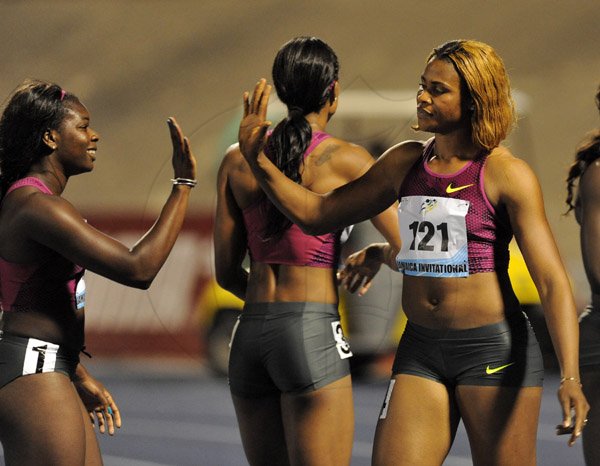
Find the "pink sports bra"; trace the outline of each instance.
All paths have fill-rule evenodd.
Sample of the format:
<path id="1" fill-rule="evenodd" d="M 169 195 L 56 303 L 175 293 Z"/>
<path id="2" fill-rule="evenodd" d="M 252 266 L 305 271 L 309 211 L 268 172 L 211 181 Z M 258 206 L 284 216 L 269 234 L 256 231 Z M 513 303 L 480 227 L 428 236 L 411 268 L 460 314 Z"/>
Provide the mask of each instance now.
<path id="1" fill-rule="evenodd" d="M 85 286 L 83 281 L 84 269 L 74 264 L 59 254 L 53 252 L 39 263 L 21 264 L 8 261 L 0 257 L 0 310 L 5 311 L 45 311 L 70 307 L 74 310 L 84 307 L 85 299 Z M 28 177 L 17 181 L 8 189 L 6 195 L 18 188 L 25 186 L 32 186 L 38 189 L 44 194 L 53 195 L 50 189 L 39 179 L 32 177 Z"/>
<path id="2" fill-rule="evenodd" d="M 512 228 L 504 223 L 497 215 L 495 210 L 489 201 L 485 192 L 484 185 L 485 164 L 488 154 L 481 154 L 454 174 L 436 174 L 428 167 L 428 161 L 434 153 L 435 140 L 431 138 L 425 146 L 422 157 L 417 161 L 403 181 L 400 192 L 400 198 L 407 196 L 431 196 L 461 199 L 469 202 L 468 212 L 465 219 L 467 233 L 469 274 L 507 270 L 509 259 L 509 252 L 508 245 L 513 235 Z"/>
<path id="3" fill-rule="evenodd" d="M 336 267 L 339 259 L 340 239 L 340 232 L 314 236 L 305 234 L 295 223 L 278 238 L 265 239 L 265 234 L 267 223 L 266 209 L 270 201 L 266 197 L 261 199 L 242 210 L 247 233 L 248 249 L 252 260 L 265 263 L 328 268 Z M 313 131 L 311 143 L 303 155 L 304 159 L 323 141 L 332 136 L 320 131 Z"/>

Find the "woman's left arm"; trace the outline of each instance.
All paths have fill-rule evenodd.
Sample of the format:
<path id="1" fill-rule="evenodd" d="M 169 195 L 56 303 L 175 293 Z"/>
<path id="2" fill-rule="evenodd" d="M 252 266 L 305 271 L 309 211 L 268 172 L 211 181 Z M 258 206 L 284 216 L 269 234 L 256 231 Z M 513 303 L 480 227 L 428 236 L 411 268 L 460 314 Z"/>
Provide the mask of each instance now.
<path id="1" fill-rule="evenodd" d="M 581 390 L 578 359 L 579 345 L 579 331 L 575 304 L 569 281 L 556 244 L 546 217 L 540 185 L 531 168 L 523 161 L 514 157 L 503 149 L 499 154 L 488 159 L 486 176 L 492 183 L 486 182 L 486 192 L 490 188 L 499 205 L 505 205 L 518 244 L 541 299 L 546 322 L 561 369 L 561 382 L 558 395 L 563 412 L 563 426 L 572 426 L 571 410 L 575 410 L 575 428 L 569 442 L 570 446 L 581 433 L 589 406 Z"/>
<path id="2" fill-rule="evenodd" d="M 397 213 L 398 203 L 396 202 L 370 220 L 373 225 L 385 239 L 386 243 L 378 243 L 372 244 L 363 249 L 352 254 L 346 259 L 344 266 L 338 273 L 338 282 L 353 294 L 358 290 L 358 294 L 362 296 L 366 293 L 372 284 L 373 279 L 378 272 L 382 264 L 387 264 L 391 269 L 396 270 L 395 258 L 401 247 L 401 241 Z M 352 152 L 341 159 L 346 163 L 338 167 L 338 172 L 344 177 L 346 182 L 350 182 L 365 173 L 374 163 L 373 157 L 362 147 L 352 144 Z"/>
<path id="3" fill-rule="evenodd" d="M 241 299 L 245 300 L 248 281 L 248 272 L 241 266 L 247 251 L 247 235 L 241 210 L 237 204 L 230 186 L 229 177 L 237 161 L 242 160 L 237 145 L 229 148 L 219 170 L 217 178 L 217 203 L 213 238 L 214 242 L 216 279 L 219 285 Z"/>

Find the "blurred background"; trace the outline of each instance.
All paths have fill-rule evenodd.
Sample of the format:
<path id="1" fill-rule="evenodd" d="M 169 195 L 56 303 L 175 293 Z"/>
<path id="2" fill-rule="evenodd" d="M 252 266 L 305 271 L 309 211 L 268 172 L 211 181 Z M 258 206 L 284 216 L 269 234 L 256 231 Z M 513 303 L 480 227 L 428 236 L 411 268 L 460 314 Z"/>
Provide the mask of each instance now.
<path id="1" fill-rule="evenodd" d="M 53 81 L 79 96 L 91 111 L 92 125 L 101 135 L 95 171 L 71 180 L 64 195 L 80 209 L 91 224 L 132 245 L 151 224 L 170 189 L 170 143 L 165 119 L 174 114 L 190 139 L 199 163 L 199 185 L 194 191 L 185 228 L 170 259 L 149 292 L 129 290 L 88 273 L 88 349 L 99 356 L 166 355 L 204 360 L 208 354 L 216 370 L 222 369 L 229 328 L 218 326 L 219 315 L 235 316 L 241 304 L 214 287 L 211 237 L 216 173 L 225 149 L 236 140 L 243 91 L 251 88 L 259 77 L 268 77 L 275 53 L 286 40 L 298 35 L 316 35 L 330 43 L 340 59 L 342 92 L 338 114 L 333 121 L 330 132 L 368 147 L 375 156 L 392 143 L 408 138 L 426 139 L 429 135 L 410 130 L 415 114 L 414 96 L 426 58 L 434 47 L 450 39 L 471 38 L 490 43 L 503 58 L 510 74 L 521 119 L 507 144 L 537 172 L 545 195 L 548 216 L 570 275 L 580 307 L 590 294 L 581 265 L 577 226 L 572 215 L 565 218 L 565 176 L 576 146 L 586 132 L 600 123 L 592 98 L 600 81 L 600 55 L 598 51 L 600 9 L 596 1 L 511 0 L 497 1 L 315 1 L 292 2 L 271 0 L 137 1 L 5 1 L 0 1 L 0 94 L 5 97 L 27 76 Z M 348 315 L 363 306 L 350 337 L 357 354 L 387 350 L 402 327 L 397 293 L 399 276 L 382 274 L 380 288 L 372 291 L 374 302 L 353 303 L 347 298 Z M 372 232 L 358 228 L 352 239 L 352 248 L 372 238 Z M 281 111 L 274 98 L 270 118 L 277 119 Z M 207 343 L 212 338 L 220 342 L 212 353 Z M 358 323 L 360 315 L 374 317 L 368 323 Z M 359 328 L 371 327 L 369 339 Z"/>

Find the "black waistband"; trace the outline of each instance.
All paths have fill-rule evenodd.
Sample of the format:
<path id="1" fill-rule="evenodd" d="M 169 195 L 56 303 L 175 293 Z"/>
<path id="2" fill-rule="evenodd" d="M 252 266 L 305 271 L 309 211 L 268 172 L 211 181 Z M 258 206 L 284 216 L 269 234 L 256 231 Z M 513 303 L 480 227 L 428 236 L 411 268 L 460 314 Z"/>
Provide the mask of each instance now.
<path id="1" fill-rule="evenodd" d="M 75 361 L 79 361 L 79 351 L 69 348 L 65 347 L 56 343 L 43 340 L 38 338 L 16 335 L 12 333 L 0 330 L 0 341 L 5 341 L 15 343 L 19 345 L 27 346 L 32 338 L 41 342 L 58 346 L 57 355 L 63 358 Z"/>

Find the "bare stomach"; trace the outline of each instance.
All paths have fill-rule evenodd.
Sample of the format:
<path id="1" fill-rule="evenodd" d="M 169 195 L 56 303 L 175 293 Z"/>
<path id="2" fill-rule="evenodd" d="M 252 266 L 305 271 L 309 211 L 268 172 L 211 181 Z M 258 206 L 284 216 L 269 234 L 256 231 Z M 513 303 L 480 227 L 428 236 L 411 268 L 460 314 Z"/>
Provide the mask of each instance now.
<path id="1" fill-rule="evenodd" d="M 338 304 L 338 292 L 335 277 L 335 269 L 325 268 L 282 265 L 266 264 L 254 261 L 251 266 L 246 296 L 246 302 L 317 302 Z"/>
<path id="2" fill-rule="evenodd" d="M 58 311 L 52 315 L 33 311 L 17 312 L 4 312 L 2 316 L 2 330 L 6 332 L 25 337 L 29 337 L 51 342 L 59 345 L 63 345 L 68 348 L 78 350 L 84 345 L 84 311 L 80 310 L 75 314 L 70 310 Z M 68 315 L 68 318 L 56 318 L 56 315 Z"/>
<path id="3" fill-rule="evenodd" d="M 427 328 L 448 329 L 460 329 L 473 328 L 498 322 L 519 309 L 519 304 L 506 273 L 502 275 L 493 272 L 470 275 L 465 278 L 441 278 L 404 276 L 403 285 L 403 308 L 409 321 Z"/>

